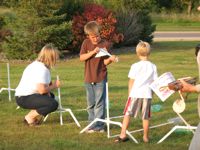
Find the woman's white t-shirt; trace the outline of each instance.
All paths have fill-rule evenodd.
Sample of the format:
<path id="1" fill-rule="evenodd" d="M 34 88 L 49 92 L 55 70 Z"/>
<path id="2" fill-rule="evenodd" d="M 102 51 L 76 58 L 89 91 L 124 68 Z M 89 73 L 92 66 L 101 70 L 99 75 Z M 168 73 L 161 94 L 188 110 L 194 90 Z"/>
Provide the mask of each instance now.
<path id="1" fill-rule="evenodd" d="M 134 82 L 131 90 L 130 93 L 129 97 L 138 98 L 152 98 L 152 92 L 150 87 L 148 86 L 158 77 L 157 72 L 157 70 L 156 65 L 155 65 L 149 61 L 144 61 L 142 60 L 138 62 L 133 64 L 132 65 L 128 75 L 129 78 L 134 80 Z"/>
<path id="2" fill-rule="evenodd" d="M 35 61 L 33 62 L 27 66 L 23 73 L 22 77 L 19 84 L 16 89 L 15 96 L 25 96 L 30 95 L 35 93 L 39 93 L 37 91 L 37 84 L 41 83 L 44 84 L 49 84 L 51 81 L 51 77 L 49 69 L 41 62 L 37 61 Z"/>

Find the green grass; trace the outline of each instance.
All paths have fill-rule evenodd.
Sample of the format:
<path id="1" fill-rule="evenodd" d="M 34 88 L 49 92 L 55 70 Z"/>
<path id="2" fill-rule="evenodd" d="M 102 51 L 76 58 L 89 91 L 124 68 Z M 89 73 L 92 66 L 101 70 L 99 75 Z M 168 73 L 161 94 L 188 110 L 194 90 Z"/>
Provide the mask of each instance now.
<path id="1" fill-rule="evenodd" d="M 154 25 L 155 24 L 156 26 L 156 30 L 159 31 L 200 31 L 200 18 L 199 20 L 200 13 L 192 14 L 190 16 L 186 14 L 182 13 L 181 14 L 177 13 L 167 13 L 169 14 L 161 13 L 158 14 L 152 13 L 151 16 Z"/>
<path id="2" fill-rule="evenodd" d="M 156 26 L 156 31 L 200 31 L 200 22 L 196 23 L 171 23 L 159 22 L 161 23 L 157 22 L 153 24 L 157 25 Z"/>
<path id="3" fill-rule="evenodd" d="M 167 138 L 162 144 L 156 144 L 174 125 L 169 125 L 150 130 L 150 143 L 145 145 L 142 141 L 142 133 L 135 133 L 134 136 L 140 143 L 136 144 L 130 141 L 126 143 L 119 144 L 115 144 L 113 139 L 108 139 L 106 133 L 80 134 L 79 133 L 87 124 L 87 113 L 75 111 L 76 109 L 86 108 L 85 91 L 83 81 L 83 75 L 84 63 L 79 62 L 79 58 L 76 58 L 59 62 L 54 70 L 52 70 L 52 77 L 54 80 L 58 73 L 62 82 L 61 94 L 63 106 L 70 107 L 79 121 L 82 127 L 78 128 L 73 121 L 69 114 L 64 114 L 64 121 L 65 125 L 60 126 L 59 121 L 59 114 L 55 113 L 51 114 L 46 122 L 39 127 L 25 127 L 22 121 L 25 115 L 29 111 L 22 109 L 16 110 L 16 105 L 14 99 L 10 103 L 8 100 L 8 93 L 5 91 L 0 94 L 0 150 L 11 150 L 15 149 L 26 150 L 34 150 L 38 149 L 49 150 L 62 150 L 66 149 L 97 150 L 106 150 L 117 149 L 121 150 L 130 149 L 141 150 L 145 149 L 154 150 L 187 150 L 192 136 L 191 132 L 181 133 L 174 133 Z M 198 76 L 198 72 L 196 62 L 194 55 L 194 47 L 198 42 L 160 42 L 158 43 L 154 43 L 152 47 L 151 61 L 157 65 L 159 74 L 169 71 L 173 73 L 176 78 L 188 76 Z M 137 61 L 135 53 L 130 49 L 134 48 L 127 48 L 127 50 L 123 50 L 123 53 L 119 54 L 120 62 L 113 64 L 108 67 L 109 73 L 109 97 L 111 105 L 110 112 L 112 116 L 121 115 L 127 98 L 127 86 L 128 80 L 127 75 L 131 64 Z M 151 122 L 150 120 L 151 125 L 155 125 L 167 122 L 168 118 L 178 117 L 173 111 L 172 108 L 173 101 L 178 98 L 178 94 L 175 94 L 164 102 L 160 101 L 157 96 L 154 95 L 153 104 L 161 104 L 162 108 L 160 112 L 153 112 Z M 183 114 L 183 117 L 192 125 L 197 125 L 199 119 L 197 113 L 197 94 L 190 94 L 188 99 L 186 102 L 186 109 Z M 23 70 L 28 63 L 11 61 L 10 63 L 11 83 L 11 87 L 16 87 L 21 76 Z M 0 86 L 5 87 L 7 83 L 6 74 L 6 67 L 5 63 L 0 63 Z M 141 121 L 140 119 L 132 119 L 129 130 L 133 130 L 142 128 Z M 120 128 L 113 125 L 112 124 L 111 129 L 112 134 L 117 134 L 120 132 Z M 116 119 L 116 121 L 121 121 L 121 119 Z"/>

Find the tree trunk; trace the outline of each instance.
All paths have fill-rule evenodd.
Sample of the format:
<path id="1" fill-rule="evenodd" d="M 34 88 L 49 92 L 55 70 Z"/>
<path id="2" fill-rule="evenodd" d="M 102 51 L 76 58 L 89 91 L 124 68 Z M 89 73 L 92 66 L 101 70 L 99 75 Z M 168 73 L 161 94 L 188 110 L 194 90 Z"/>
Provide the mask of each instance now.
<path id="1" fill-rule="evenodd" d="M 188 6 L 187 11 L 188 15 L 191 15 L 192 5 L 192 0 L 191 0 L 188 2 Z"/>

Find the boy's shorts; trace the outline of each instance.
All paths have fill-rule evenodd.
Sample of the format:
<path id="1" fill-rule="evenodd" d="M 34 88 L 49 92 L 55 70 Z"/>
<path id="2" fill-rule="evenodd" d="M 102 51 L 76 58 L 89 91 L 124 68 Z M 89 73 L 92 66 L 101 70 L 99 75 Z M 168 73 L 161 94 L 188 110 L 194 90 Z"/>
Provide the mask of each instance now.
<path id="1" fill-rule="evenodd" d="M 151 99 L 143 98 L 135 98 L 129 97 L 126 104 L 124 111 L 124 115 L 134 116 L 132 117 L 136 118 L 137 117 L 140 110 L 141 110 L 142 117 L 140 117 L 144 120 L 145 118 L 145 120 L 150 118 L 151 116 Z"/>

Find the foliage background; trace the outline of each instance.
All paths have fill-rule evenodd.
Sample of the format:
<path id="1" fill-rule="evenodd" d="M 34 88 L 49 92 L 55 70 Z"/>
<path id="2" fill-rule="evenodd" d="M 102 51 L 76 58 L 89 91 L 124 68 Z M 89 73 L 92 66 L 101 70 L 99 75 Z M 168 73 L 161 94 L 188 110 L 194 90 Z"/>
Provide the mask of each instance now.
<path id="1" fill-rule="evenodd" d="M 110 25 L 114 27 L 114 34 L 122 33 L 124 36 L 124 40 L 120 43 L 114 43 L 114 46 L 120 47 L 125 46 L 133 46 L 140 40 L 152 42 L 153 38 L 152 34 L 156 29 L 156 25 L 152 21 L 152 14 L 154 13 L 167 15 L 173 13 L 185 14 L 191 16 L 196 13 L 196 9 L 199 4 L 199 1 L 191 0 L 130 0 L 123 1 L 119 0 L 60 0 L 55 1 L 43 0 L 44 1 L 34 0 L 27 1 L 25 0 L 0 0 L 0 17 L 1 22 L 0 31 L 1 42 L 0 51 L 9 59 L 34 59 L 41 48 L 47 43 L 54 43 L 60 50 L 62 52 L 78 53 L 83 39 L 77 41 L 79 36 L 83 37 L 85 36 L 83 32 L 79 35 L 72 32 L 79 29 L 78 27 L 81 22 L 74 22 L 74 17 L 78 15 L 83 17 L 82 26 L 87 22 L 83 13 L 84 11 L 84 7 L 89 3 L 95 4 L 105 8 L 107 10 L 113 14 L 112 18 L 116 18 L 116 25 L 109 21 Z M 8 31 L 7 34 L 2 34 Z M 74 30 L 72 25 L 76 28 Z"/>

